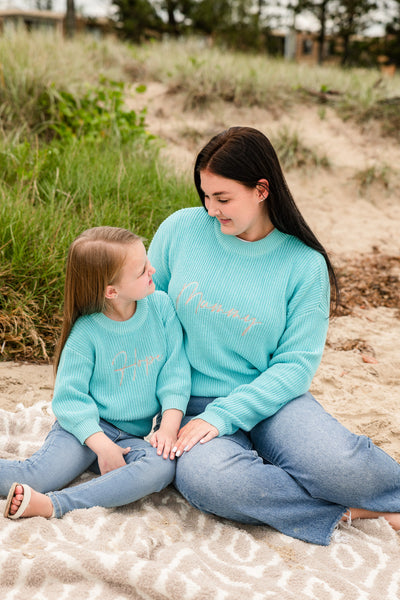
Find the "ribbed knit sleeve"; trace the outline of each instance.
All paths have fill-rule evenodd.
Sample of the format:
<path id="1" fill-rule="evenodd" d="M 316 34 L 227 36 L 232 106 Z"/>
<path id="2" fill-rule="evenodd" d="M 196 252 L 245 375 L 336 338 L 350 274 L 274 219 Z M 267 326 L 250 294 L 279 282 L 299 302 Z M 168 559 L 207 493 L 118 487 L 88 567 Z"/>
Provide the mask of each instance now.
<path id="1" fill-rule="evenodd" d="M 176 216 L 172 215 L 168 220 L 163 222 L 153 238 L 148 250 L 148 256 L 151 263 L 156 262 L 156 271 L 153 276 L 153 280 L 155 283 L 157 289 L 168 293 L 168 286 L 171 278 L 170 263 L 170 246 L 173 242 L 173 238 L 171 234 L 174 228 L 173 220 L 176 220 Z M 166 231 L 166 235 L 162 234 L 165 229 Z"/>
<path id="2" fill-rule="evenodd" d="M 77 327 L 63 351 L 57 373 L 52 404 L 52 409 L 61 426 L 66 430 L 72 433 L 82 444 L 91 435 L 102 430 L 99 424 L 100 419 L 98 406 L 90 393 L 89 386 L 95 363 L 95 350 L 91 339 L 83 334 L 82 338 Z"/>
<path id="3" fill-rule="evenodd" d="M 308 391 L 313 377 L 320 363 L 324 348 L 329 321 L 328 316 L 328 282 L 324 264 L 320 264 L 314 272 L 296 291 L 288 306 L 288 315 L 286 327 L 270 359 L 268 368 L 251 382 L 237 387 L 225 397 L 216 398 L 199 417 L 214 425 L 219 431 L 220 435 L 234 433 L 238 428 L 249 431 L 262 420 L 274 414 L 289 401 Z"/>

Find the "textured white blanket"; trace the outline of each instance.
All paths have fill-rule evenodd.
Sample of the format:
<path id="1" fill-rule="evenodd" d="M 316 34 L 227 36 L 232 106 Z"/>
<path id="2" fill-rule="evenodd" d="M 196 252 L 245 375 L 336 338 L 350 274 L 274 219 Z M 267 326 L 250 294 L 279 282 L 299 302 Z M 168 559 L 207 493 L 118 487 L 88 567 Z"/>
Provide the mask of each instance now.
<path id="1" fill-rule="evenodd" d="M 134 504 L 115 510 L 96 508 L 69 513 L 59 520 L 38 518 L 15 521 L 0 518 L 0 599 L 5 600 L 28 598 L 32 600 L 117 600 L 133 599 L 154 600 L 257 600 L 273 598 L 281 600 L 400 600 L 400 538 L 384 520 L 356 521 L 351 528 L 340 528 L 330 547 L 321 547 L 294 540 L 267 527 L 244 526 L 203 514 L 192 507 L 171 487 Z M 52 422 L 50 405 L 45 401 L 28 408 L 19 407 L 15 413 L 0 410 L 0 458 L 26 458 L 40 446 Z M 1 499 L 0 507 L 3 511 L 5 501 Z"/>

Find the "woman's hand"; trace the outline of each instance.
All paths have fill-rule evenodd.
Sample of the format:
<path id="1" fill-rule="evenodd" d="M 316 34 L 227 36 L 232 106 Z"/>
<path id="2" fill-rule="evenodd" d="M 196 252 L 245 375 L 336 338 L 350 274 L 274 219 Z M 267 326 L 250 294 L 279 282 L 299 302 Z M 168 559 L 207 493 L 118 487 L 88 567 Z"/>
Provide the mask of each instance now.
<path id="1" fill-rule="evenodd" d="M 217 428 L 202 419 L 196 418 L 190 421 L 183 427 L 182 427 L 178 433 L 178 439 L 176 444 L 172 451 L 178 457 L 184 452 L 188 452 L 193 446 L 199 442 L 203 444 L 218 436 L 219 432 Z"/>

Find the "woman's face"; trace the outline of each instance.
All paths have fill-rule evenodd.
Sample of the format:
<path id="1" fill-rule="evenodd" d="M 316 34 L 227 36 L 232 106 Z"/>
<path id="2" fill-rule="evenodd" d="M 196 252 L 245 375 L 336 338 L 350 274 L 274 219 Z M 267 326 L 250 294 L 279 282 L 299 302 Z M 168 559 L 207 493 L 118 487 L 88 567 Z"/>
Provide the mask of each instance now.
<path id="1" fill-rule="evenodd" d="M 260 187 L 251 189 L 234 180 L 222 177 L 206 170 L 200 172 L 201 187 L 205 195 L 205 205 L 209 215 L 218 219 L 223 234 L 232 235 L 248 241 L 255 241 L 264 237 L 271 231 L 272 225 L 268 216 L 265 200 L 268 195 L 268 180 L 260 180 Z"/>

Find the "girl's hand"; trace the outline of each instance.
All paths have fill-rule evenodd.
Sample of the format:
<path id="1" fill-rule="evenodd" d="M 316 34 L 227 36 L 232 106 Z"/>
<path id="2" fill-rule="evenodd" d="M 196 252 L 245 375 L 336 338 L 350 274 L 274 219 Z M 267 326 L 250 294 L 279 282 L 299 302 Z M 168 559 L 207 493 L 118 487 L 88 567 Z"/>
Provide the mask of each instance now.
<path id="1" fill-rule="evenodd" d="M 130 447 L 126 448 L 120 447 L 111 440 L 102 432 L 98 432 L 88 437 L 85 441 L 85 444 L 98 456 L 98 463 L 101 475 L 126 465 L 124 457 L 131 449 Z"/>
<path id="2" fill-rule="evenodd" d="M 167 430 L 163 430 L 162 425 L 159 430 L 155 431 L 152 435 L 149 441 L 152 446 L 157 449 L 157 454 L 161 456 L 162 455 L 164 459 L 170 458 L 172 461 L 175 457 L 175 453 L 171 451 L 173 446 L 176 441 L 176 430 L 173 434 Z"/>
<path id="3" fill-rule="evenodd" d="M 166 409 L 163 414 L 160 426 L 160 428 L 152 434 L 149 441 L 152 446 L 157 449 L 157 455 L 163 455 L 164 459 L 170 458 L 173 461 L 175 457 L 175 450 L 171 448 L 176 444 L 178 430 L 182 419 L 183 414 L 181 410 L 177 409 Z"/>
<path id="4" fill-rule="evenodd" d="M 128 454 L 131 448 L 123 448 L 112 442 L 113 446 L 108 448 L 107 451 L 98 455 L 98 463 L 101 475 L 102 475 L 126 465 L 125 455 Z"/>
<path id="5" fill-rule="evenodd" d="M 188 452 L 193 446 L 199 442 L 203 444 L 218 436 L 219 432 L 216 427 L 201 419 L 195 418 L 190 421 L 183 427 L 182 427 L 178 433 L 178 441 L 172 451 L 178 457 L 184 452 Z"/>

